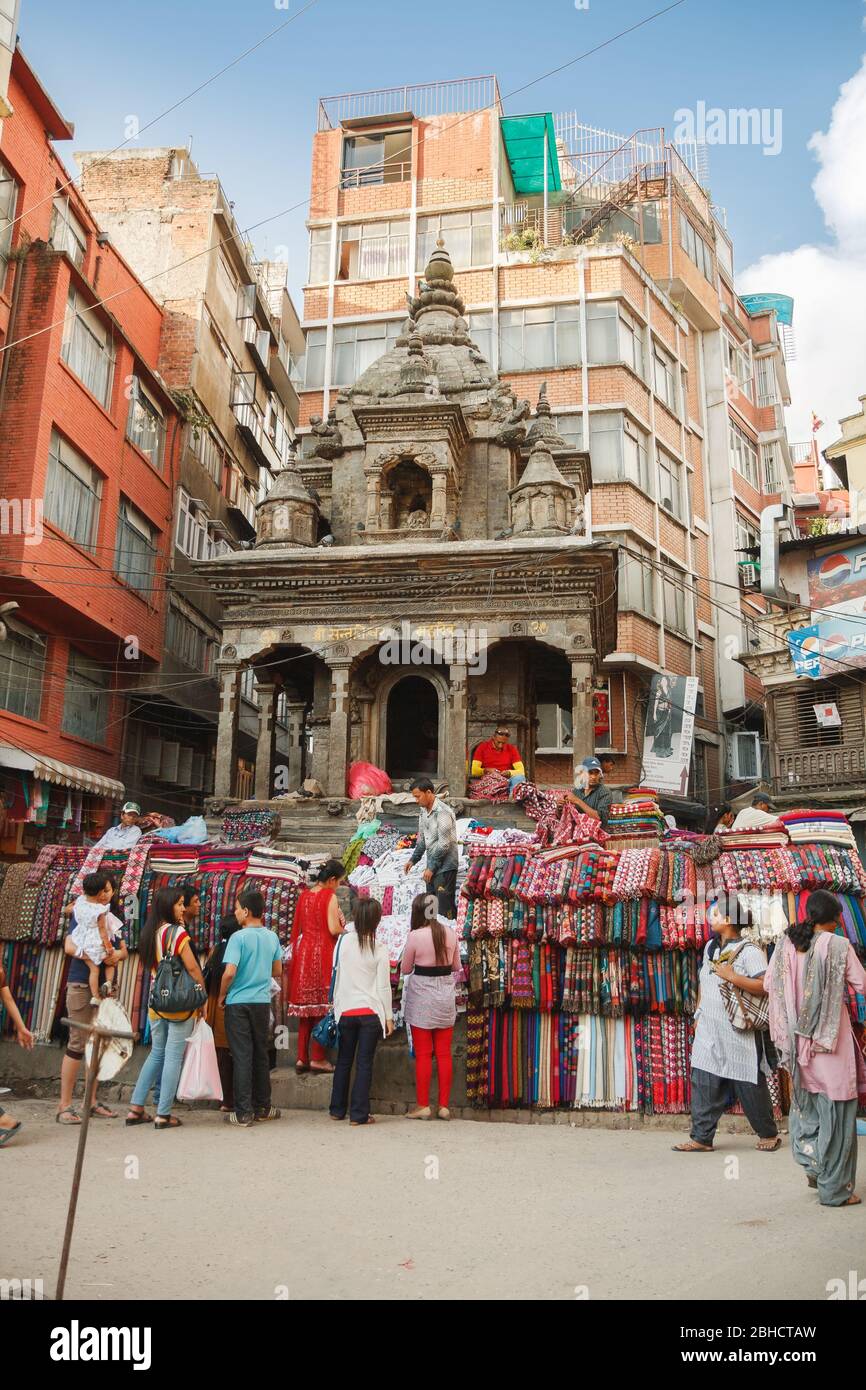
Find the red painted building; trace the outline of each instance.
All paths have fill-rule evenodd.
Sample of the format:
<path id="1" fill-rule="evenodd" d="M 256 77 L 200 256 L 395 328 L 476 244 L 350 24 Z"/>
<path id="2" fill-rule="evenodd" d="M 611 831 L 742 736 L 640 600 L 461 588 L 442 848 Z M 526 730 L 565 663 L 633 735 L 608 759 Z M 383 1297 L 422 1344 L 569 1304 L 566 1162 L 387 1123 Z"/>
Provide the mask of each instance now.
<path id="1" fill-rule="evenodd" d="M 65 829 L 69 839 L 99 831 L 117 810 L 129 702 L 124 690 L 160 663 L 181 421 L 157 368 L 163 312 L 95 223 L 52 145 L 74 134 L 17 49 L 9 83 L 10 115 L 0 137 L 0 602 L 17 601 L 0 654 L 0 855 L 27 854 Z"/>

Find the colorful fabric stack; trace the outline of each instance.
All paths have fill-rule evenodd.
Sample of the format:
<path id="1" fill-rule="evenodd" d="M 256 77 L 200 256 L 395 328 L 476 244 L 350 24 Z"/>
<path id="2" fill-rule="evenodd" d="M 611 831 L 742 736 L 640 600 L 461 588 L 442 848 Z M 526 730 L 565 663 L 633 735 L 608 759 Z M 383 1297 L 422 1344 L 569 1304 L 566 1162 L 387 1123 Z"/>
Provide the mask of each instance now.
<path id="1" fill-rule="evenodd" d="M 225 811 L 222 827 L 223 839 L 227 842 L 249 842 L 271 838 L 278 833 L 281 822 L 280 813 L 268 808 L 239 806 Z"/>
<path id="2" fill-rule="evenodd" d="M 798 808 L 781 813 L 778 818 L 783 825 L 793 844 L 808 844 L 812 843 L 835 844 L 856 850 L 856 844 L 853 831 L 844 812 L 839 810 Z"/>
<path id="3" fill-rule="evenodd" d="M 666 829 L 666 824 L 655 792 L 641 788 L 636 788 L 626 794 L 622 801 L 613 803 L 609 809 L 607 829 L 611 848 L 620 849 L 652 847 L 658 844 Z"/>

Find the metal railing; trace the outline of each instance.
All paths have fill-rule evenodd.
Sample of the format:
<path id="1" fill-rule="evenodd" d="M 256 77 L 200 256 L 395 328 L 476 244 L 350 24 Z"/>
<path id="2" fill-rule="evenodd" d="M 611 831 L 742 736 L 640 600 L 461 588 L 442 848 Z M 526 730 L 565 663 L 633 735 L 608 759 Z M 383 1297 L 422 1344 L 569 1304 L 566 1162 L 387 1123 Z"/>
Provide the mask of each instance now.
<path id="1" fill-rule="evenodd" d="M 774 779 L 776 793 L 806 788 L 831 787 L 855 784 L 866 780 L 866 750 L 862 741 L 857 743 L 829 748 L 803 748 L 793 752 L 776 751 L 777 773 Z"/>
<path id="2" fill-rule="evenodd" d="M 790 442 L 789 445 L 792 461 L 795 464 L 817 461 L 815 444 L 813 440 L 802 442 Z"/>
<path id="3" fill-rule="evenodd" d="M 319 100 L 317 130 L 321 132 L 338 128 L 344 121 L 381 116 L 385 117 L 406 112 L 420 118 L 451 114 L 462 114 L 491 107 L 503 114 L 497 78 L 493 75 L 422 83 L 324 97 Z"/>
<path id="4" fill-rule="evenodd" d="M 411 160 L 403 161 L 386 160 L 363 168 L 342 168 L 340 185 L 342 189 L 357 188 L 410 181 L 412 167 Z"/>

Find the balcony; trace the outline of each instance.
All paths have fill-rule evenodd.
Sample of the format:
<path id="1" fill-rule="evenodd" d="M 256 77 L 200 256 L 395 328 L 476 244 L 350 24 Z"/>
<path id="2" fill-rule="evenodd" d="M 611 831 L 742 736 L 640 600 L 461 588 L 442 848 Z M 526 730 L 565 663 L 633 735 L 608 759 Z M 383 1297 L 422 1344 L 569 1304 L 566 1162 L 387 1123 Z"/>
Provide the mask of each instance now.
<path id="1" fill-rule="evenodd" d="M 254 399 L 254 382 L 249 382 L 254 373 L 234 373 L 231 406 L 240 434 L 259 465 L 275 473 L 282 467 L 283 459 L 268 428 L 264 412 Z"/>
<path id="2" fill-rule="evenodd" d="M 859 784 L 866 782 L 866 748 L 862 742 L 834 747 L 801 748 L 791 753 L 776 749 L 775 758 L 778 771 L 773 780 L 776 794 L 781 795 L 802 790 L 833 789 L 843 790 L 847 787 L 853 791 Z"/>
<path id="3" fill-rule="evenodd" d="M 268 372 L 272 386 L 286 408 L 291 420 L 296 424 L 299 416 L 299 398 L 295 382 L 296 371 L 288 345 L 282 336 L 278 336 L 276 348 L 272 344 Z"/>
<path id="4" fill-rule="evenodd" d="M 496 76 L 477 77 L 395 87 L 323 97 L 319 100 L 317 128 L 319 132 L 337 129 L 345 122 L 389 117 L 406 113 L 421 119 L 442 115 L 463 114 L 493 107 L 501 115 L 502 107 Z"/>
<path id="5" fill-rule="evenodd" d="M 408 182 L 411 178 L 412 165 L 411 160 L 386 159 L 363 167 L 344 167 L 341 172 L 340 189 L 355 189 L 386 184 Z"/>
<path id="6" fill-rule="evenodd" d="M 270 374 L 270 368 L 272 335 L 268 328 L 260 328 L 254 318 L 246 318 L 241 320 L 242 333 L 252 359 L 268 381 L 269 386 L 273 385 Z"/>

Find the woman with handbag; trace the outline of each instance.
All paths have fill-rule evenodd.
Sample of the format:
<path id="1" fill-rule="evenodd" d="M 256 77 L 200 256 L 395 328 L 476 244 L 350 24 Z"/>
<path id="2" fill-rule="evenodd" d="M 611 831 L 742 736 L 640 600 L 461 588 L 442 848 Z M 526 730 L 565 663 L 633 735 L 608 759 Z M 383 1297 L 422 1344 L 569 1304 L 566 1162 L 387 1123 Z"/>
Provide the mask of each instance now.
<path id="1" fill-rule="evenodd" d="M 820 1205 L 849 1208 L 862 1202 L 854 1190 L 857 1156 L 856 1113 L 866 1065 L 856 1043 L 849 1013 L 849 990 L 860 1018 L 866 1016 L 866 974 L 849 940 L 837 934 L 842 909 L 836 896 L 824 890 L 816 890 L 807 897 L 805 920 L 791 924 L 775 950 L 767 978 L 772 1036 L 780 1051 L 781 1064 L 791 1076 L 792 1098 L 789 1122 L 793 1159 L 806 1170 L 808 1186 L 817 1189 Z"/>
<path id="2" fill-rule="evenodd" d="M 714 935 L 705 949 L 700 975 L 699 998 L 691 1062 L 691 1140 L 673 1147 L 676 1153 L 711 1152 L 720 1116 L 737 1100 L 758 1137 L 757 1149 L 773 1153 L 781 1145 L 766 1078 L 777 1062 L 760 1007 L 766 996 L 764 977 L 768 965 L 764 950 L 740 937 L 743 927 L 752 924 L 749 912 L 739 914 L 741 920 L 733 922 L 714 904 L 710 909 L 710 922 Z"/>
<path id="3" fill-rule="evenodd" d="M 313 887 L 305 889 L 299 896 L 291 937 L 292 955 L 286 1001 L 286 1013 L 299 1019 L 296 1071 L 300 1074 L 308 1072 L 330 1073 L 334 1071 L 321 1044 L 311 1038 L 313 1026 L 328 1013 L 335 940 L 344 929 L 345 923 L 335 893 L 346 872 L 340 859 L 331 859 L 324 864 Z"/>
<path id="4" fill-rule="evenodd" d="M 352 1126 L 375 1122 L 368 1110 L 375 1052 L 380 1036 L 388 1036 L 394 1031 L 389 956 L 386 945 L 376 943 L 376 930 L 382 915 L 380 903 L 373 899 L 361 899 L 357 906 L 354 919 L 354 930 L 347 930 L 338 941 L 335 954 L 333 998 L 333 1015 L 338 1028 L 338 1052 L 332 1087 L 330 1114 L 335 1121 L 344 1119 L 348 1109 Z M 349 1083 L 354 1062 L 355 1078 L 349 1099 Z"/>
<path id="5" fill-rule="evenodd" d="M 459 941 L 454 926 L 440 919 L 438 897 L 434 894 L 419 894 L 412 902 L 409 934 L 402 958 L 404 1016 L 412 1031 L 416 1077 L 416 1108 L 407 1114 L 407 1119 L 431 1120 L 430 1094 L 434 1053 L 436 1058 L 438 1092 L 437 1117 L 444 1121 L 450 1120 L 449 1100 L 453 1074 L 452 1039 L 456 1016 L 456 981 L 461 971 Z"/>
<path id="6" fill-rule="evenodd" d="M 157 891 L 140 938 L 139 951 L 144 970 L 154 973 L 150 1004 L 151 1051 L 141 1070 L 132 1097 L 126 1121 L 127 1126 L 151 1122 L 144 1105 L 152 1088 L 156 1111 L 154 1129 L 179 1128 L 182 1122 L 171 1114 L 180 1076 L 186 1041 L 193 1030 L 196 1014 L 202 1010 L 207 996 L 203 977 L 184 924 L 184 898 L 182 890 L 176 888 Z M 185 1005 L 179 1010 L 170 1007 L 179 1002 Z M 167 965 L 160 971 L 163 960 Z"/>

